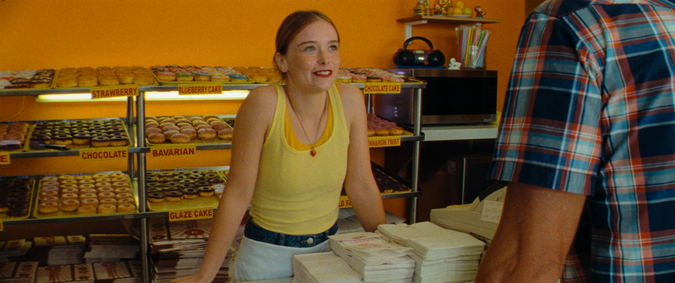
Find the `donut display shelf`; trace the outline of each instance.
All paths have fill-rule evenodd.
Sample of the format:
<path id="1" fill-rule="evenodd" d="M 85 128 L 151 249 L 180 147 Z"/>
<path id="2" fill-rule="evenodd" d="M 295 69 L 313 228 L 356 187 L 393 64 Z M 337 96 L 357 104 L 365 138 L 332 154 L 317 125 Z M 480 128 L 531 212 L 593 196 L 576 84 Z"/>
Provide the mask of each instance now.
<path id="1" fill-rule="evenodd" d="M 154 170 L 146 173 L 146 194 L 148 197 L 147 206 L 149 211 L 158 212 L 196 208 L 216 208 L 220 200 L 220 195 L 226 182 L 226 177 L 219 171 L 207 169 L 184 169 L 180 170 Z M 166 197 L 173 198 L 173 194 L 169 192 L 183 191 L 185 187 L 190 187 L 188 190 L 189 196 L 183 193 L 181 199 L 177 201 L 173 199 L 170 202 Z M 199 194 L 196 196 L 193 194 L 195 189 L 200 193 L 200 187 L 207 187 L 213 189 L 212 194 Z M 204 180 L 211 180 L 204 184 L 199 184 Z M 182 184 L 192 184 L 185 186 Z"/>

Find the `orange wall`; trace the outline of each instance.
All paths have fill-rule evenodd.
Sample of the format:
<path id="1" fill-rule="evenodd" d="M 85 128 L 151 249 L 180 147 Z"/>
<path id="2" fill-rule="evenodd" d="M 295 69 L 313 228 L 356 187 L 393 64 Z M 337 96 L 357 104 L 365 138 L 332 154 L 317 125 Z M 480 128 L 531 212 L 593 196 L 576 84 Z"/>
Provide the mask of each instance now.
<path id="1" fill-rule="evenodd" d="M 310 0 L 191 1 L 169 0 L 36 0 L 30 1 L 6 0 L 0 2 L 0 70 L 15 70 L 45 68 L 83 67 L 178 64 L 237 66 L 271 66 L 276 29 L 286 15 L 299 9 L 315 9 L 325 12 L 335 23 L 341 35 L 342 67 L 359 67 L 396 68 L 391 58 L 404 42 L 404 24 L 395 21 L 410 16 L 417 0 L 344 0 L 340 1 Z M 499 93 L 503 94 L 506 87 L 506 78 L 511 66 L 517 38 L 524 16 L 524 0 L 509 1 L 497 0 L 465 0 L 466 6 L 480 5 L 487 13 L 486 18 L 501 20 L 502 23 L 485 25 L 492 32 L 486 59 L 488 69 L 498 70 L 500 74 Z M 125 117 L 124 103 L 38 103 L 31 97 L 0 97 L 0 120 L 40 120 Z M 12 166 L 0 167 L 0 176 L 125 170 L 126 162 L 81 165 L 75 157 L 12 159 Z M 150 115 L 234 114 L 239 106 L 239 102 L 217 102 L 169 103 L 149 102 L 145 112 Z M 412 35 L 428 37 L 449 59 L 457 53 L 454 26 L 431 24 L 414 26 Z M 224 151 L 204 151 L 194 159 L 168 160 L 148 160 L 148 169 L 179 167 L 219 166 L 229 164 L 229 155 Z M 409 48 L 425 48 L 424 44 L 415 43 Z M 500 94 L 499 109 L 502 104 Z"/>

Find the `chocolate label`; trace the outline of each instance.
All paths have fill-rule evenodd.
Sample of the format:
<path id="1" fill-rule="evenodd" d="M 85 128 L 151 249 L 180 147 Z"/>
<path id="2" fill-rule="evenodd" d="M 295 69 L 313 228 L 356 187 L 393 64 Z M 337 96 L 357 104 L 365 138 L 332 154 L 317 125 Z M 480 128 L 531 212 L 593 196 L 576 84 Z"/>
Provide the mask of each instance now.
<path id="1" fill-rule="evenodd" d="M 98 99 L 115 97 L 134 96 L 138 96 L 139 94 L 138 86 L 132 85 L 119 85 L 115 86 L 92 87 L 91 90 L 92 99 Z"/>
<path id="2" fill-rule="evenodd" d="M 123 148 L 111 147 L 109 148 L 105 148 L 97 149 L 99 148 L 85 149 L 80 149 L 80 161 L 106 161 L 120 159 L 128 159 L 128 148 Z"/>
<path id="3" fill-rule="evenodd" d="M 401 91 L 401 83 L 365 83 L 364 89 L 363 93 L 400 93 Z"/>
<path id="4" fill-rule="evenodd" d="M 222 94 L 223 89 L 221 83 L 205 83 L 202 84 L 178 85 L 178 89 L 179 95 L 186 95 L 207 94 Z"/>

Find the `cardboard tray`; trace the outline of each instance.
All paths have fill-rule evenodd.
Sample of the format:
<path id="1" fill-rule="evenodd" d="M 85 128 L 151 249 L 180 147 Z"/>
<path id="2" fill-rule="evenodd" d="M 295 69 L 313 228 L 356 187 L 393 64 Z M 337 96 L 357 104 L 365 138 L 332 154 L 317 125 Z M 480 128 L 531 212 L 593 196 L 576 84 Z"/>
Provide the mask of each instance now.
<path id="1" fill-rule="evenodd" d="M 53 80 L 51 89 L 52 88 L 57 89 L 87 89 L 93 87 L 102 87 L 104 86 L 98 84 L 94 86 L 80 87 L 57 87 L 56 82 L 60 75 L 60 73 L 61 69 L 58 69 Z M 154 79 L 152 84 L 150 85 L 153 86 L 158 86 L 159 84 L 156 78 L 149 69 L 145 68 L 144 68 Z M 140 85 L 132 84 L 120 84 L 114 86 L 133 86 L 135 85 L 141 87 Z M 149 85 L 142 85 L 142 86 L 147 86 Z"/>
<path id="2" fill-rule="evenodd" d="M 30 148 L 30 139 L 32 136 L 37 123 L 31 125 L 25 142 L 22 151 L 31 152 L 60 151 L 57 149 L 34 149 Z M 117 146 L 99 147 L 99 149 L 106 148 L 118 147 L 123 148 L 129 148 L 134 144 L 130 137 L 128 129 L 123 120 L 122 125 L 124 126 L 127 139 L 127 145 L 123 146 Z M 122 120 L 117 118 L 103 118 L 101 119 L 77 119 L 69 120 L 47 121 L 40 121 L 43 122 L 69 122 L 86 120 L 89 121 Z M 76 145 L 72 144 L 67 146 L 70 150 L 74 150 L 94 148 L 91 144 L 83 145 Z"/>
<path id="3" fill-rule="evenodd" d="M 5 212 L 0 213 L 0 221 L 8 221 L 15 220 L 26 219 L 30 217 L 33 206 L 35 194 L 35 186 L 36 182 L 34 178 L 7 177 L 0 177 L 0 180 L 15 179 L 27 179 L 30 184 L 28 192 L 29 194 L 29 198 L 27 204 L 28 206 L 26 214 L 21 216 L 10 216 Z M 4 188 L 0 188 L 0 193 L 4 193 Z"/>
<path id="4" fill-rule="evenodd" d="M 193 84 L 215 83 L 216 82 L 208 81 L 170 81 L 160 80 L 156 75 L 154 71 L 150 71 L 151 75 L 152 74 L 156 81 L 157 81 L 162 85 L 173 85 L 188 84 L 186 85 Z M 225 85 L 246 84 L 251 84 L 255 83 L 251 78 L 247 76 L 247 81 L 245 82 L 238 82 L 226 81 L 218 82 L 216 83 L 221 83 Z"/>
<path id="5" fill-rule="evenodd" d="M 185 144 L 180 145 L 198 145 L 231 144 L 231 139 L 224 140 L 217 137 L 212 140 L 201 140 L 196 138 Z M 170 142 L 172 141 L 167 140 L 163 143 L 152 143 L 145 137 L 146 144 L 152 146 L 166 146 L 177 145 Z M 231 129 L 233 127 L 226 121 L 234 119 L 228 117 L 224 117 L 220 115 L 217 115 L 221 121 L 226 122 Z M 199 115 L 193 115 L 189 116 L 183 116 L 188 119 L 191 117 L 196 117 Z"/>

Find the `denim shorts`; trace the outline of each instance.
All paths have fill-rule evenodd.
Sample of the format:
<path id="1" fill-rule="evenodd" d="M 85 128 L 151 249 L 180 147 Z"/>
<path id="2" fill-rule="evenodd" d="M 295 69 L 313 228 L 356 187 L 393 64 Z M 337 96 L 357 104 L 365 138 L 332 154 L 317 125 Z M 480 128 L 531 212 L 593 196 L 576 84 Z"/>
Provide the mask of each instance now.
<path id="1" fill-rule="evenodd" d="M 290 247 L 313 247 L 322 243 L 328 240 L 328 236 L 331 236 L 337 233 L 338 229 L 337 222 L 329 229 L 321 233 L 309 235 L 290 235 L 269 231 L 259 226 L 253 222 L 250 217 L 245 225 L 244 236 L 250 239 L 271 244 Z"/>

